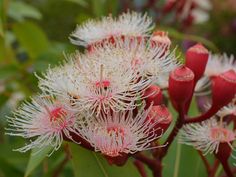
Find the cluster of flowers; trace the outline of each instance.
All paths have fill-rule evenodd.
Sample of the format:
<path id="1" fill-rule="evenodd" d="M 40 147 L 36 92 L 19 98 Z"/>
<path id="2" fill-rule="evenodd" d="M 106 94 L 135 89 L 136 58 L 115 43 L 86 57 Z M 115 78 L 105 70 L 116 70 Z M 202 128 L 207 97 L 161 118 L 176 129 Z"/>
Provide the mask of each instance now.
<path id="1" fill-rule="evenodd" d="M 150 18 L 145 15 L 134 12 L 126 12 L 116 18 L 110 17 L 104 17 L 100 20 L 91 20 L 78 27 L 72 34 L 70 39 L 72 43 L 85 47 L 84 53 L 78 52 L 68 56 L 65 62 L 56 68 L 49 68 L 42 77 L 38 76 L 41 93 L 34 97 L 29 102 L 25 102 L 19 109 L 14 112 L 14 116 L 8 118 L 9 126 L 7 130 L 9 135 L 18 136 L 30 139 L 30 143 L 16 150 L 23 152 L 36 148 L 40 150 L 46 146 L 53 146 L 53 151 L 58 149 L 64 140 L 75 142 L 89 149 L 101 152 L 104 156 L 114 157 L 131 154 L 156 147 L 151 146 L 152 142 L 160 138 L 172 122 L 172 117 L 168 109 L 163 103 L 163 92 L 168 90 L 170 100 L 177 111 L 187 112 L 195 88 L 197 94 L 208 94 L 211 86 L 212 94 L 212 105 L 208 112 L 197 119 L 202 121 L 216 113 L 220 108 L 230 103 L 227 107 L 223 108 L 217 115 L 231 115 L 235 117 L 235 104 L 231 101 L 235 94 L 236 77 L 233 59 L 229 59 L 225 56 L 209 55 L 209 51 L 200 44 L 195 45 L 186 52 L 186 64 L 182 65 L 175 56 L 175 52 L 171 50 L 171 42 L 166 33 L 162 31 L 156 31 L 151 33 L 154 27 Z M 211 152 L 218 151 L 220 144 L 225 142 L 231 147 L 235 137 L 234 131 L 228 129 L 228 123 L 231 116 L 228 120 L 213 118 L 206 122 L 194 124 L 187 124 L 182 131 L 181 142 L 192 145 L 198 149 Z M 189 123 L 194 123 L 194 119 L 189 119 Z M 201 79 L 206 68 L 205 76 Z"/>
<path id="2" fill-rule="evenodd" d="M 223 161 L 227 160 L 232 155 L 232 157 L 235 158 L 231 151 L 235 151 L 234 142 L 236 138 L 236 98 L 235 94 L 236 84 L 236 77 L 235 73 L 236 69 L 236 63 L 233 56 L 228 57 L 226 54 L 222 55 L 211 54 L 208 59 L 203 77 L 199 81 L 195 88 L 196 92 L 195 93 L 197 97 L 201 98 L 201 96 L 212 96 L 211 104 L 210 105 L 209 100 L 205 100 L 204 107 L 209 110 L 206 113 L 198 117 L 194 120 L 189 120 L 183 127 L 180 132 L 179 142 L 187 145 L 191 145 L 198 150 L 203 151 L 205 155 L 209 153 L 214 153 L 216 157 Z"/>
<path id="3" fill-rule="evenodd" d="M 88 146 L 108 156 L 117 156 L 123 153 L 133 153 L 150 148 L 150 143 L 161 136 L 162 132 L 159 124 L 169 124 L 171 120 L 168 110 L 164 105 L 160 106 L 153 106 L 161 103 L 161 90 L 152 83 L 158 82 L 170 72 L 178 63 L 173 53 L 169 51 L 170 41 L 164 34 L 151 36 L 150 32 L 154 27 L 150 18 L 134 12 L 129 12 L 121 15 L 117 18 L 105 17 L 100 21 L 91 20 L 80 26 L 72 33 L 71 38 L 72 43 L 86 47 L 85 53 L 78 52 L 67 57 L 66 62 L 55 68 L 49 68 L 39 79 L 39 88 L 43 91 L 39 95 L 32 98 L 30 102 L 26 102 L 15 112 L 13 117 L 8 117 L 9 127 L 7 129 L 10 135 L 19 136 L 26 138 L 30 138 L 30 143 L 23 147 L 16 150 L 24 152 L 34 148 L 42 149 L 45 146 L 51 145 L 56 151 L 60 146 L 64 140 L 70 140 L 83 146 Z M 156 99 L 156 94 L 160 96 Z"/>

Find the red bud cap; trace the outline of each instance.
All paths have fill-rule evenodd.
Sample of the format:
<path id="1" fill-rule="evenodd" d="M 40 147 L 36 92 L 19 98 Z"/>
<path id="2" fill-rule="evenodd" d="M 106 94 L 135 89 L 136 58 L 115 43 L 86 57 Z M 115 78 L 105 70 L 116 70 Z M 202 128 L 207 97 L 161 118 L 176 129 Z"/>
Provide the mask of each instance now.
<path id="1" fill-rule="evenodd" d="M 160 46 L 165 45 L 167 50 L 168 48 L 169 50 L 169 48 L 171 44 L 171 41 L 168 36 L 167 32 L 163 31 L 155 31 L 152 36 L 151 38 L 151 42 L 152 46 L 156 46 L 154 45 Z"/>
<path id="2" fill-rule="evenodd" d="M 217 154 L 216 152 L 215 155 L 219 160 L 224 162 L 228 160 L 231 155 L 232 151 L 232 149 L 228 142 L 224 143 L 220 143 L 219 146 Z"/>
<path id="3" fill-rule="evenodd" d="M 169 87 L 168 89 L 169 93 L 172 103 L 174 103 L 178 105 L 183 104 L 191 97 L 194 85 L 194 73 L 188 68 L 184 66 L 182 66 L 175 69 L 175 70 L 171 72 L 169 79 Z"/>
<path id="4" fill-rule="evenodd" d="M 114 157 L 108 156 L 104 156 L 110 165 L 113 165 L 114 164 L 118 166 L 122 166 L 125 165 L 125 164 L 127 161 L 129 157 L 129 155 L 127 154 L 122 154 L 119 156 Z"/>
<path id="5" fill-rule="evenodd" d="M 145 108 L 148 108 L 151 104 L 154 105 L 158 105 L 162 103 L 162 94 L 161 89 L 157 86 L 155 85 L 151 85 L 150 87 L 145 90 L 144 95 L 146 104 Z"/>
<path id="6" fill-rule="evenodd" d="M 159 105 L 157 106 L 153 106 L 150 111 L 147 117 L 152 123 L 157 123 L 154 127 L 156 130 L 155 134 L 161 134 L 162 132 L 164 133 L 168 128 L 172 121 L 172 116 L 167 107 L 163 105 Z"/>
<path id="7" fill-rule="evenodd" d="M 224 106 L 231 102 L 234 97 L 236 93 L 236 74 L 234 70 L 231 70 L 227 71 L 214 78 L 213 77 L 212 88 L 212 98 L 213 106 L 219 108 Z"/>
<path id="8" fill-rule="evenodd" d="M 191 69 L 194 73 L 195 77 L 195 82 L 196 82 L 201 78 L 204 73 L 206 66 L 208 60 L 209 52 L 202 44 L 197 44 L 187 50 L 186 55 L 186 66 Z"/>

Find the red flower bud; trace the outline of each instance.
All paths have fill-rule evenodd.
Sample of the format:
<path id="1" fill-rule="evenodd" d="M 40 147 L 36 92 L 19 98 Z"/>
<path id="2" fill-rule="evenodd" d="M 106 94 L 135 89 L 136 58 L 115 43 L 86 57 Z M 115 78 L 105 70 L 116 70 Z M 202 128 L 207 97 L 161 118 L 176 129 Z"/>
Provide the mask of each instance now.
<path id="1" fill-rule="evenodd" d="M 236 93 L 236 74 L 234 70 L 230 70 L 228 71 L 223 73 L 216 77 L 212 79 L 212 107 L 215 107 L 220 108 L 226 105 L 231 102 L 234 97 Z"/>
<path id="2" fill-rule="evenodd" d="M 127 161 L 129 157 L 129 155 L 127 154 L 122 154 L 122 155 L 114 157 L 108 156 L 106 156 L 104 155 L 105 158 L 111 166 L 112 165 L 114 164 L 118 166 L 123 166 Z"/>
<path id="3" fill-rule="evenodd" d="M 171 72 L 169 79 L 169 87 L 168 89 L 171 100 L 174 106 L 181 105 L 183 105 L 192 95 L 192 93 L 194 85 L 194 73 L 188 68 L 184 66 L 182 66 L 175 69 L 175 70 Z"/>
<path id="4" fill-rule="evenodd" d="M 168 128 L 172 121 L 172 116 L 167 107 L 163 105 L 159 105 L 157 106 L 153 106 L 150 111 L 147 117 L 147 119 L 151 121 L 151 123 L 157 123 L 154 127 L 156 135 L 157 134 L 161 134 L 162 132 L 164 133 Z"/>
<path id="5" fill-rule="evenodd" d="M 195 83 L 201 78 L 204 73 L 208 59 L 209 53 L 207 49 L 202 45 L 201 44 L 197 44 L 187 50 L 186 55 L 186 66 L 191 69 L 194 73 L 195 77 Z"/>
<path id="6" fill-rule="evenodd" d="M 161 90 L 158 86 L 154 85 L 151 85 L 150 87 L 145 90 L 144 95 L 146 104 L 145 108 L 148 108 L 151 104 L 156 105 L 158 105 L 162 103 L 162 94 Z"/>

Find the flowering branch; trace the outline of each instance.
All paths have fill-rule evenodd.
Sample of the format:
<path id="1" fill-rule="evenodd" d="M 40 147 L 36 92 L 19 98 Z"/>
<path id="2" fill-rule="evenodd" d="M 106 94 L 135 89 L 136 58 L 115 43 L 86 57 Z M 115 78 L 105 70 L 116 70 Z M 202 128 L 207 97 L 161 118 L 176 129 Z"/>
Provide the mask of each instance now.
<path id="1" fill-rule="evenodd" d="M 154 26 L 151 18 L 146 15 L 128 11 L 116 18 L 110 17 L 102 17 L 101 21 L 97 20 L 90 20 L 83 25 L 77 27 L 71 35 L 70 39 L 73 44 L 85 47 L 85 53 L 77 53 L 61 65 L 54 68 L 49 68 L 47 72 L 38 78 L 41 93 L 22 105 L 7 121 L 9 125 L 7 129 L 9 135 L 22 137 L 30 139 L 29 144 L 16 150 L 23 152 L 37 148 L 39 149 L 49 145 L 55 150 L 59 148 L 64 140 L 76 143 L 91 151 L 100 152 L 111 165 L 123 166 L 131 155 L 135 158 L 134 162 L 142 177 L 148 177 L 144 168 L 144 164 L 152 170 L 154 177 L 162 177 L 162 161 L 180 130 L 179 142 L 194 146 L 198 151 L 214 153 L 221 163 L 226 173 L 230 177 L 234 176 L 227 161 L 233 148 L 230 144 L 236 139 L 235 131 L 227 128 L 226 121 L 212 118 L 222 107 L 230 103 L 236 92 L 236 74 L 234 70 L 227 66 L 227 70 L 206 78 L 211 78 L 212 94 L 212 106 L 207 112 L 194 118 L 189 118 L 187 114 L 190 103 L 194 95 L 195 87 L 204 74 L 210 53 L 203 45 L 197 44 L 186 51 L 186 65 L 181 65 L 176 58 L 174 53 L 170 49 L 171 41 L 163 30 L 150 33 Z M 172 130 L 164 144 L 159 146 L 157 141 L 169 127 L 173 120 L 170 110 L 163 104 L 163 96 L 161 88 L 167 88 L 169 95 L 169 99 L 178 113 L 178 117 Z M 199 152 L 209 175 L 213 177 L 218 165 L 218 160 L 211 169 L 206 158 Z M 67 155 L 53 175 L 56 177 L 71 156 Z M 152 150 L 151 158 L 141 153 L 146 150 Z M 156 0 L 149 0 L 147 6 L 153 6 Z"/>

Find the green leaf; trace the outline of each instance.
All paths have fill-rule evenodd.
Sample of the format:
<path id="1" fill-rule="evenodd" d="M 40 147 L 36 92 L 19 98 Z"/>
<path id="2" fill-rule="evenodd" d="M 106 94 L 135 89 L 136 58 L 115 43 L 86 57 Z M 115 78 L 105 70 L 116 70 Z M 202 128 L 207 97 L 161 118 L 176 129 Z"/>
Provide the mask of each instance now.
<path id="1" fill-rule="evenodd" d="M 3 23 L 4 25 L 4 21 L 5 17 L 4 19 L 5 15 L 4 2 L 3 0 L 0 0 L 0 37 L 4 37 L 4 27 Z"/>
<path id="2" fill-rule="evenodd" d="M 9 97 L 8 95 L 4 94 L 0 94 L 0 99 L 1 97 L 0 102 L 0 108 L 8 101 Z"/>
<path id="3" fill-rule="evenodd" d="M 48 69 L 50 63 L 51 68 L 57 65 L 63 61 L 64 61 L 65 58 L 64 53 L 68 53 L 75 50 L 73 47 L 71 49 L 70 45 L 68 45 L 61 43 L 53 43 L 52 48 L 51 46 L 48 50 L 37 57 L 33 64 L 34 71 L 39 72 L 43 72 L 47 69 Z M 63 54 L 62 52 L 63 51 Z"/>
<path id="4" fill-rule="evenodd" d="M 43 52 L 47 50 L 48 47 L 49 49 L 49 42 L 45 34 L 39 26 L 31 22 L 26 22 L 22 23 L 16 24 L 13 26 L 13 30 L 22 47 L 24 47 L 32 58 L 35 58 Z"/>
<path id="5" fill-rule="evenodd" d="M 3 175 L 7 177 L 10 176 L 21 176 L 23 175 L 21 171 L 7 162 L 6 159 L 1 159 L 0 157 L 0 168 L 1 166 L 0 171 L 0 176 L 2 177 L 1 174 L 1 173 L 5 174 Z"/>
<path id="6" fill-rule="evenodd" d="M 14 77 L 17 73 L 18 75 L 18 68 L 14 65 L 6 65 L 4 66 L 0 66 L 0 80 L 4 80 Z"/>
<path id="7" fill-rule="evenodd" d="M 67 1 L 75 3 L 83 7 L 87 7 L 88 5 L 88 3 L 84 0 L 65 0 Z"/>
<path id="8" fill-rule="evenodd" d="M 3 23 L 1 17 L 0 18 L 0 37 L 3 37 L 4 36 Z"/>
<path id="9" fill-rule="evenodd" d="M 71 150 L 72 156 L 72 160 L 75 176 L 76 177 L 105 177 L 140 177 L 140 176 L 138 172 L 130 160 L 123 167 L 111 166 L 110 166 L 107 162 L 100 154 L 90 151 L 87 150 L 75 144 L 70 143 L 72 144 L 69 145 Z"/>
<path id="10" fill-rule="evenodd" d="M 92 6 L 94 14 L 96 17 L 101 17 L 99 16 L 105 15 L 105 8 L 104 7 L 106 0 L 92 0 Z"/>
<path id="11" fill-rule="evenodd" d="M 8 13 L 8 16 L 12 18 L 17 21 L 22 21 L 27 17 L 37 19 L 41 19 L 42 17 L 41 13 L 35 8 L 34 7 L 27 4 L 21 1 L 10 1 Z"/>
<path id="12" fill-rule="evenodd" d="M 52 147 L 50 146 L 48 146 L 38 152 L 36 154 L 35 152 L 39 149 L 34 149 L 31 153 L 30 158 L 28 162 L 28 163 L 24 177 L 28 177 L 33 171 L 44 159 L 51 150 L 52 152 Z"/>

